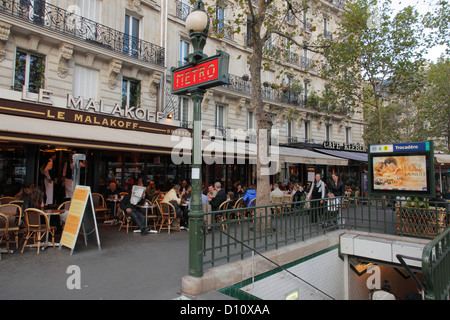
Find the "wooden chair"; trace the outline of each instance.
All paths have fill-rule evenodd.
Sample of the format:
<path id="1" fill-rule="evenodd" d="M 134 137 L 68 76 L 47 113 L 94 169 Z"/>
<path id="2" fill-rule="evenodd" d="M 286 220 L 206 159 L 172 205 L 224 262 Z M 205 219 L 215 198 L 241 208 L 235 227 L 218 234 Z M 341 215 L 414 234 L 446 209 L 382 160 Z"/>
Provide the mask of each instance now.
<path id="1" fill-rule="evenodd" d="M 163 229 L 167 229 L 169 234 L 171 229 L 179 229 L 177 230 L 181 232 L 180 225 L 180 217 L 176 217 L 176 212 L 174 207 L 171 203 L 163 201 L 158 205 L 160 205 L 161 215 L 161 220 L 160 225 L 159 232 Z M 172 226 L 172 223 L 176 220 L 179 224 L 175 227 Z M 173 215 L 170 213 L 173 212 Z"/>
<path id="2" fill-rule="evenodd" d="M 0 200 L 0 205 L 7 204 L 11 203 L 10 202 L 15 200 L 15 198 L 6 196 L 7 197 L 1 197 Z"/>
<path id="3" fill-rule="evenodd" d="M 64 224 L 66 222 L 70 207 L 71 203 L 70 199 L 69 201 L 66 201 L 59 205 L 57 209 L 60 210 L 65 210 L 65 212 L 60 214 L 61 223 Z"/>
<path id="4" fill-rule="evenodd" d="M 249 203 L 246 212 L 245 210 L 245 215 L 248 216 L 249 216 L 253 217 L 254 215 L 254 207 L 256 204 L 256 198 L 252 199 Z"/>
<path id="5" fill-rule="evenodd" d="M 92 193 L 92 197 L 94 206 L 95 213 L 98 220 L 98 214 L 103 214 L 103 219 L 106 220 L 109 218 L 108 215 L 108 209 L 105 202 L 103 195 L 102 195 L 98 193 Z"/>
<path id="6" fill-rule="evenodd" d="M 223 211 L 223 213 L 217 214 L 216 215 L 215 220 L 216 218 L 216 223 L 219 222 L 223 223 L 222 224 L 222 229 L 225 229 L 226 225 L 224 222 L 227 220 L 227 212 L 229 205 L 229 200 L 227 200 L 220 204 L 218 211 Z"/>
<path id="7" fill-rule="evenodd" d="M 8 231 L 9 233 L 13 233 L 14 235 L 14 241 L 16 245 L 16 249 L 20 248 L 19 247 L 19 233 L 23 231 L 22 219 L 23 215 L 21 206 L 20 206 L 16 204 L 10 204 L 12 203 L 8 204 L 0 205 L 0 213 L 6 214 L 7 213 L 15 213 L 12 215 L 8 214 L 7 216 L 9 220 Z"/>
<path id="8" fill-rule="evenodd" d="M 243 198 L 241 196 L 235 203 L 233 207 L 233 209 L 238 209 L 243 208 L 244 204 L 243 202 Z M 240 214 L 244 211 L 238 210 L 234 212 L 236 219 L 240 220 L 242 218 L 242 214 Z M 240 221 L 239 222 L 240 224 Z"/>
<path id="9" fill-rule="evenodd" d="M 127 234 L 129 233 L 129 229 L 132 228 L 139 228 L 135 223 L 131 217 L 125 214 L 125 213 L 119 206 L 117 210 L 118 210 L 118 215 L 123 217 L 119 227 L 119 232 L 125 224 L 127 233 Z"/>
<path id="10" fill-rule="evenodd" d="M 10 204 L 14 204 L 18 205 L 22 207 L 23 203 L 23 200 L 14 200 L 8 203 Z"/>
<path id="11" fill-rule="evenodd" d="M 7 216 L 1 213 L 0 214 L 0 244 L 4 239 L 6 244 L 6 249 L 9 255 L 10 252 L 9 249 L 9 233 L 8 228 L 9 224 L 9 220 Z"/>
<path id="12" fill-rule="evenodd" d="M 272 204 L 274 205 L 273 209 L 273 213 L 276 214 L 281 213 L 283 211 L 283 207 L 281 205 L 283 202 L 283 196 L 274 196 L 272 199 Z"/>
<path id="13" fill-rule="evenodd" d="M 25 220 L 27 231 L 24 243 L 22 248 L 21 253 L 23 253 L 24 249 L 27 245 L 29 239 L 33 236 L 34 241 L 35 245 L 37 244 L 37 254 L 39 254 L 41 245 L 50 244 L 46 242 L 42 242 L 42 239 L 47 236 L 47 233 L 51 234 L 53 247 L 55 248 L 55 233 L 56 227 L 50 226 L 48 217 L 44 212 L 38 209 L 29 208 L 25 210 Z M 41 218 L 44 219 L 44 224 L 41 223 Z M 31 244 L 27 246 L 32 246 Z"/>
<path id="14" fill-rule="evenodd" d="M 158 215 L 159 214 L 155 213 L 155 209 L 158 209 L 158 207 L 154 208 L 150 208 L 151 210 L 151 215 L 149 212 L 147 215 L 147 219 L 148 221 L 152 221 L 153 225 L 153 230 L 156 230 L 156 226 L 158 221 Z M 157 206 L 156 204 L 151 202 L 152 201 L 146 200 L 145 201 L 147 205 L 153 205 Z"/>

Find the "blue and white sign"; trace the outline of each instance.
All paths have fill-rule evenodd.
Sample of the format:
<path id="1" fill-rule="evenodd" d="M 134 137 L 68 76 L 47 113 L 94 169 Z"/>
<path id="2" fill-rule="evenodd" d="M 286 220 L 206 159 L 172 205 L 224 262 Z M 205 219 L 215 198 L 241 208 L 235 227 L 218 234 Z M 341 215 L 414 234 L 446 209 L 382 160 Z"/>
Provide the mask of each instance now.
<path id="1" fill-rule="evenodd" d="M 429 151 L 430 149 L 430 143 L 428 142 L 420 142 L 416 143 L 409 143 L 389 144 L 371 145 L 370 148 L 370 153 L 376 153 L 397 152 L 404 152 L 425 151 Z"/>

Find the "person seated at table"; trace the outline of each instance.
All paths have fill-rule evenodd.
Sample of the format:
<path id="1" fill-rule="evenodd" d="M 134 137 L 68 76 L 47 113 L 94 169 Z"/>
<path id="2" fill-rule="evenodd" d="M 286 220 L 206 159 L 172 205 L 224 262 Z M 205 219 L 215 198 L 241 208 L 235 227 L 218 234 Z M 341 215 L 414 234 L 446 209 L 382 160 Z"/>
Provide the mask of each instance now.
<path id="1" fill-rule="evenodd" d="M 247 205 L 248 207 L 252 200 L 256 198 L 256 193 L 255 186 L 253 185 L 251 185 L 244 195 L 243 200 Z M 253 207 L 254 205 L 254 201 L 250 206 Z"/>
<path id="2" fill-rule="evenodd" d="M 238 199 L 243 197 L 245 193 L 243 189 L 241 184 L 238 184 L 236 187 L 235 191 L 234 192 L 234 199 L 237 200 L 238 200 Z"/>
<path id="3" fill-rule="evenodd" d="M 31 189 L 28 197 L 23 198 L 22 211 L 24 213 L 26 209 L 31 208 L 42 210 L 44 210 L 44 193 L 40 187 L 33 185 Z M 60 215 L 52 215 L 49 221 L 50 226 L 56 226 L 56 233 L 61 233 L 62 229 Z M 45 225 L 45 221 L 43 217 L 41 217 L 41 223 Z"/>
<path id="4" fill-rule="evenodd" d="M 274 187 L 273 191 L 270 192 L 270 202 L 273 203 L 275 197 L 283 197 L 284 194 L 283 191 L 281 191 L 278 184 L 274 184 L 273 189 Z"/>
<path id="5" fill-rule="evenodd" d="M 214 185 L 214 189 L 216 192 L 215 196 L 213 198 L 210 194 L 208 197 L 208 200 L 211 205 L 212 212 L 213 211 L 218 211 L 220 206 L 223 202 L 227 201 L 227 195 L 224 189 L 222 189 L 221 184 L 220 182 L 216 182 Z"/>
<path id="6" fill-rule="evenodd" d="M 176 184 L 168 191 L 164 197 L 163 201 L 171 203 L 174 207 L 176 212 L 175 213 L 175 217 L 181 217 L 181 226 L 185 226 L 187 223 L 183 218 L 183 213 L 180 207 L 181 201 L 183 196 L 185 195 L 186 191 L 179 192 L 181 188 L 179 184 Z"/>
<path id="7" fill-rule="evenodd" d="M 137 205 L 141 205 L 145 204 L 145 188 L 137 186 L 133 186 L 131 194 L 128 194 L 124 196 L 120 203 L 120 208 L 123 210 L 124 214 L 132 218 L 135 223 L 137 224 L 141 231 L 141 235 L 145 235 L 149 233 L 149 229 L 146 225 L 145 217 L 137 206 Z"/>
<path id="8" fill-rule="evenodd" d="M 151 201 L 152 201 L 155 196 L 159 195 L 160 191 L 156 189 L 155 184 L 153 181 L 151 181 L 146 188 L 146 198 Z"/>

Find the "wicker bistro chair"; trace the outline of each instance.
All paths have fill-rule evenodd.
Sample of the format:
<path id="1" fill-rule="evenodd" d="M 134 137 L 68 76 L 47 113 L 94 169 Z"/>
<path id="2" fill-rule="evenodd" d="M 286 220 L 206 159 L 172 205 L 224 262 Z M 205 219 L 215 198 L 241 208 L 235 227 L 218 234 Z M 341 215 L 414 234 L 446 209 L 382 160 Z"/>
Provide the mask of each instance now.
<path id="1" fill-rule="evenodd" d="M 7 204 L 11 203 L 10 202 L 15 200 L 15 198 L 6 196 L 7 197 L 0 197 L 0 205 Z"/>
<path id="2" fill-rule="evenodd" d="M 16 249 L 20 248 L 19 247 L 19 235 L 24 229 L 22 222 L 23 216 L 22 210 L 21 206 L 20 206 L 16 204 L 3 204 L 5 205 L 0 205 L 0 213 L 4 214 L 8 213 L 7 217 L 8 217 L 9 221 L 8 230 L 9 233 L 13 233 L 14 237 L 14 241 L 16 245 Z M 13 214 L 11 216 L 11 213 L 15 213 Z M 11 237 L 10 240 L 8 241 L 11 241 Z"/>
<path id="3" fill-rule="evenodd" d="M 163 201 L 159 203 L 160 212 L 161 214 L 161 218 L 159 232 L 163 229 L 167 229 L 169 234 L 170 234 L 170 230 L 173 229 L 177 230 L 181 232 L 180 225 L 180 217 L 176 217 L 176 213 L 175 208 L 172 204 L 168 202 Z M 177 221 L 177 226 L 172 226 L 173 221 Z"/>
<path id="4" fill-rule="evenodd" d="M 8 253 L 10 252 L 9 249 L 9 232 L 8 230 L 9 220 L 7 216 L 1 213 L 0 214 L 0 244 L 4 239 L 6 244 L 6 249 Z"/>
<path id="5" fill-rule="evenodd" d="M 244 207 L 243 199 L 241 196 L 235 203 L 233 207 L 233 209 L 239 209 Z M 236 210 L 234 213 L 235 217 L 239 220 L 239 224 L 240 224 L 240 220 L 242 217 L 242 212 L 244 212 L 240 210 Z"/>
<path id="6" fill-rule="evenodd" d="M 108 220 L 109 219 L 108 210 L 103 195 L 102 195 L 98 193 L 92 193 L 92 197 L 94 206 L 95 213 L 98 220 L 98 214 L 103 214 L 103 218 L 104 220 Z"/>
<path id="7" fill-rule="evenodd" d="M 218 211 L 223 211 L 222 213 L 218 214 L 217 213 L 215 217 L 216 223 L 222 223 L 222 229 L 226 229 L 224 228 L 228 226 L 225 223 L 226 219 L 227 221 L 227 216 L 228 212 L 227 212 L 229 205 L 230 200 L 227 200 L 220 204 Z"/>
<path id="8" fill-rule="evenodd" d="M 27 245 L 29 239 L 33 236 L 34 244 L 37 245 L 37 254 L 39 254 L 41 245 L 50 244 L 46 242 L 42 242 L 43 238 L 49 234 L 51 234 L 53 247 L 55 248 L 55 233 L 56 227 L 49 225 L 49 220 L 46 214 L 42 211 L 38 209 L 30 208 L 25 210 L 25 221 L 27 229 L 27 233 L 25 239 L 21 252 L 23 254 L 24 249 Z M 43 225 L 41 222 L 41 217 L 44 221 Z M 27 246 L 32 246 L 31 244 Z"/>
<path id="9" fill-rule="evenodd" d="M 272 199 L 272 205 L 274 205 L 273 210 L 274 216 L 275 218 L 276 214 L 281 213 L 283 211 L 283 207 L 281 205 L 283 202 L 283 196 L 274 196 Z"/>

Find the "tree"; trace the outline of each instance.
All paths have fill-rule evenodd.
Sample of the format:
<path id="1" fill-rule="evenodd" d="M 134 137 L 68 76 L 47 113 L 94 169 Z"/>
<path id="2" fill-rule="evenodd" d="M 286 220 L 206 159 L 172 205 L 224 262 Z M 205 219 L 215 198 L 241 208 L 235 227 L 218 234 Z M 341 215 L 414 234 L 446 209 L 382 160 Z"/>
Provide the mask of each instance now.
<path id="1" fill-rule="evenodd" d="M 430 64 L 428 69 L 425 74 L 426 80 L 426 85 L 418 99 L 417 105 L 418 105 L 417 117 L 422 126 L 418 129 L 423 134 L 431 138 L 435 141 L 436 149 L 450 153 L 450 68 L 450 58 L 440 58 L 436 64 Z"/>
<path id="2" fill-rule="evenodd" d="M 311 4 L 316 2 L 304 0 L 286 0 L 282 1 L 266 0 L 231 0 L 226 2 L 228 6 L 232 7 L 232 17 L 228 17 L 227 25 L 233 25 L 233 29 L 227 32 L 240 33 L 245 27 L 247 31 L 247 38 L 251 53 L 247 56 L 251 79 L 251 104 L 254 109 L 255 118 L 258 133 L 257 138 L 258 155 L 257 160 L 257 193 L 256 204 L 260 206 L 269 204 L 269 198 L 270 186 L 269 175 L 271 171 L 270 164 L 264 161 L 266 152 L 269 148 L 274 115 L 263 109 L 262 83 L 261 78 L 262 71 L 272 66 L 281 59 L 289 58 L 289 49 L 293 45 L 314 50 L 314 46 L 308 46 L 297 41 L 305 30 L 287 23 L 287 18 L 293 18 L 304 23 L 302 14 L 305 10 L 314 11 Z M 217 16 L 217 9 L 223 4 L 223 0 L 210 0 L 206 4 L 211 17 Z M 224 32 L 224 25 L 222 17 L 218 15 L 217 19 L 213 19 L 217 38 L 223 37 Z M 284 39 L 284 46 L 282 48 L 269 45 L 273 36 Z M 265 224 L 260 228 L 265 231 Z M 281 75 L 283 70 L 279 69 Z"/>
<path id="3" fill-rule="evenodd" d="M 346 107 L 352 110 L 361 110 L 361 106 L 369 115 L 376 115 L 376 121 L 368 122 L 370 135 L 366 135 L 366 143 L 381 143 L 389 140 L 392 135 L 391 131 L 384 127 L 386 108 L 404 99 L 410 92 L 418 90 L 422 82 L 418 75 L 424 64 L 423 54 L 424 50 L 422 39 L 423 31 L 417 11 L 411 6 L 405 8 L 393 17 L 390 0 L 386 0 L 380 5 L 377 0 L 356 0 L 347 3 L 346 9 L 339 23 L 337 38 L 325 52 L 328 67 L 324 71 L 324 76 L 330 80 L 330 92 L 327 96 L 327 104 L 331 110 Z"/>

